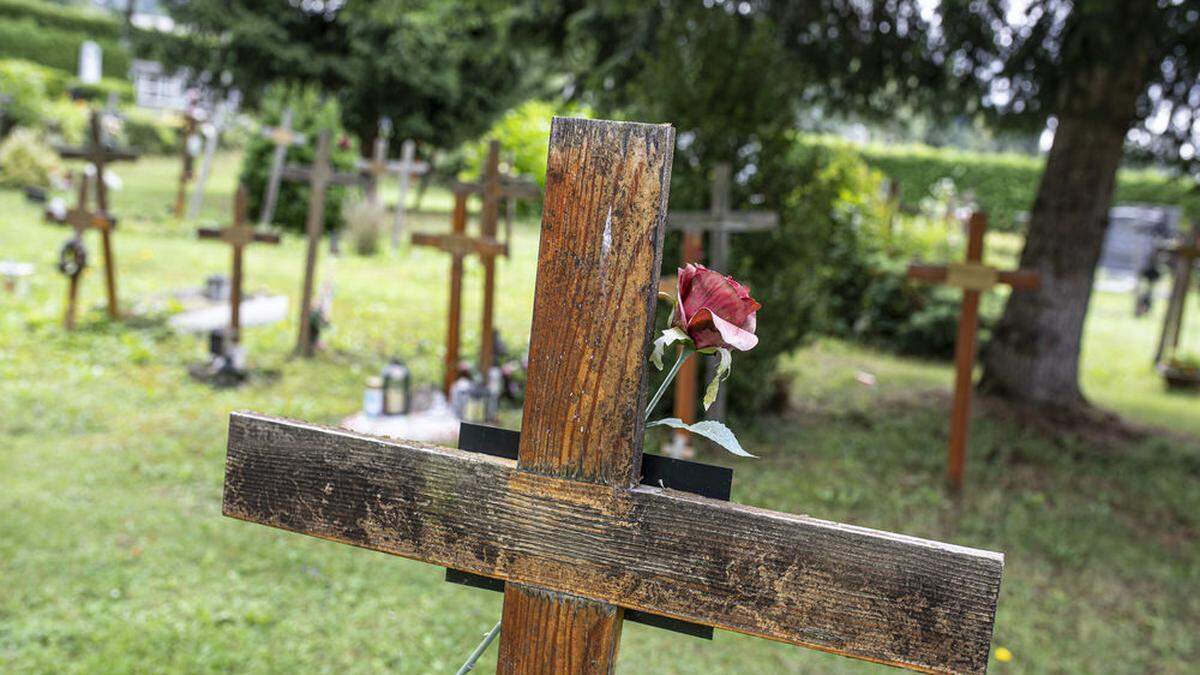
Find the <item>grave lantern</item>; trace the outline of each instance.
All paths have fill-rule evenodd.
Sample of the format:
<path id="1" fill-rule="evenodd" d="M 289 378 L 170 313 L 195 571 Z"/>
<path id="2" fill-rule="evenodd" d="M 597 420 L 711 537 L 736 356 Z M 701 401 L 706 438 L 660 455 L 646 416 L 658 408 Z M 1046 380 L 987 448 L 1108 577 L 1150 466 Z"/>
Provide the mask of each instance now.
<path id="1" fill-rule="evenodd" d="M 384 413 L 384 403 L 385 399 L 383 379 L 377 376 L 371 376 L 367 381 L 363 397 L 363 413 L 369 417 L 378 417 Z"/>
<path id="2" fill-rule="evenodd" d="M 411 379 L 408 367 L 400 359 L 393 359 L 383 370 L 381 374 L 384 398 L 383 403 L 383 414 L 388 415 L 397 415 L 408 414 L 411 409 Z"/>
<path id="3" fill-rule="evenodd" d="M 484 424 L 489 420 L 489 414 L 492 407 L 491 403 L 492 397 L 489 388 L 481 382 L 473 382 L 465 391 L 462 419 L 465 423 Z"/>

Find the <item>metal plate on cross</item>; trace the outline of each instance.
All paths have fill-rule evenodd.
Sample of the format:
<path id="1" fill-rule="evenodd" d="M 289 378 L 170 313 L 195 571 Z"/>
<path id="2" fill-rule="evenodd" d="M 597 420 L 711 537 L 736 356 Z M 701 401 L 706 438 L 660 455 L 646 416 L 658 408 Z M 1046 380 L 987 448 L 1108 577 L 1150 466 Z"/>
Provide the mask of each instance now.
<path id="1" fill-rule="evenodd" d="M 947 273 L 946 284 L 966 290 L 985 291 L 990 289 L 997 284 L 998 273 L 996 269 L 988 266 L 976 263 L 952 263 L 947 266 Z"/>

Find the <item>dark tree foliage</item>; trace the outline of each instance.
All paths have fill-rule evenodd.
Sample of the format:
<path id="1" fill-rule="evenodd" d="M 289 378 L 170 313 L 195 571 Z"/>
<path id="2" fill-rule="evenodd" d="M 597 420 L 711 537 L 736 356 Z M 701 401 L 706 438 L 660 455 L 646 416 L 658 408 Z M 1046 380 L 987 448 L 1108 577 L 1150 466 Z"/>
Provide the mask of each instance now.
<path id="1" fill-rule="evenodd" d="M 484 132 L 497 116 L 528 96 L 542 79 L 536 51 L 513 43 L 509 28 L 515 13 L 489 0 L 384 0 L 380 2 L 215 0 L 165 0 L 171 15 L 191 32 L 191 39 L 160 45 L 163 58 L 202 74 L 230 73 L 232 85 L 243 89 L 252 105 L 268 83 L 310 84 L 339 99 L 346 127 L 365 141 L 373 138 L 379 116 L 391 116 L 398 138 L 411 138 L 449 148 Z"/>

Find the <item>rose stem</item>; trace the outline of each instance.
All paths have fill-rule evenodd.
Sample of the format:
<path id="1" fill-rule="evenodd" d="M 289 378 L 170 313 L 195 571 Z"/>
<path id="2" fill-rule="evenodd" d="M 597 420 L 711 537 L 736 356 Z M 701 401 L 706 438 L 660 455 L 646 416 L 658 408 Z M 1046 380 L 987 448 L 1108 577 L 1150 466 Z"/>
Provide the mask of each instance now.
<path id="1" fill-rule="evenodd" d="M 485 635 L 482 641 L 471 654 L 468 659 L 457 672 L 456 675 L 464 675 L 470 671 L 475 667 L 478 660 L 499 633 L 501 628 L 501 622 L 497 622 L 493 628 Z"/>
<path id="2" fill-rule="evenodd" d="M 649 421 L 651 414 L 669 386 L 673 381 L 686 358 L 691 354 L 691 350 L 681 346 L 679 350 L 679 355 L 645 410 L 645 421 Z"/>

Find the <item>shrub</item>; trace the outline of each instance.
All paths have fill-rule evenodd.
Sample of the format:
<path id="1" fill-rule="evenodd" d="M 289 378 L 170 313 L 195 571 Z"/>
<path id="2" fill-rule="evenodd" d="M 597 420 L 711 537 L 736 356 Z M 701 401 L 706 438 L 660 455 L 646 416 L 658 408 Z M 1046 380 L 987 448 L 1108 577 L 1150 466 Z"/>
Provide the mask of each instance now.
<path id="1" fill-rule="evenodd" d="M 380 205 L 371 203 L 365 200 L 357 199 L 347 201 L 343 207 L 343 218 L 349 231 L 352 249 L 359 255 L 370 256 L 378 253 L 381 234 L 389 222 L 387 211 Z"/>
<path id="2" fill-rule="evenodd" d="M 49 187 L 52 176 L 61 170 L 57 154 L 43 142 L 35 130 L 27 128 L 19 128 L 8 135 L 0 145 L 0 184 L 17 187 L 28 186 Z"/>
<path id="3" fill-rule="evenodd" d="M 88 123 L 89 109 L 85 103 L 64 98 L 60 98 L 47 103 L 44 107 L 42 113 L 41 126 L 54 143 L 70 145 L 81 145 L 85 140 L 88 133 Z"/>
<path id="4" fill-rule="evenodd" d="M 122 143 L 146 154 L 167 154 L 178 151 L 178 130 L 182 124 L 177 115 L 159 113 L 131 107 L 122 110 L 125 119 L 122 130 Z"/>
<path id="5" fill-rule="evenodd" d="M 71 78 L 67 85 L 67 90 L 72 98 L 87 100 L 102 104 L 106 103 L 111 94 L 115 94 L 119 103 L 132 103 L 134 99 L 133 84 L 125 80 L 108 77 L 104 77 L 99 82 L 91 84 L 84 84 L 76 78 Z"/>
<path id="6" fill-rule="evenodd" d="M 12 100 L 6 107 L 4 125 L 9 126 L 24 126 L 31 127 L 39 124 L 43 109 L 47 101 L 47 83 L 42 68 L 33 63 L 20 60 L 1 60 L 0 65 L 0 93 L 9 96 Z M 0 129 L 1 134 L 5 129 Z"/>
<path id="7" fill-rule="evenodd" d="M 264 97 L 260 118 L 264 126 L 273 126 L 279 123 L 284 109 L 290 106 L 293 111 L 293 128 L 306 136 L 308 143 L 290 147 L 286 162 L 307 165 L 313 163 L 319 129 L 332 129 L 333 143 L 331 162 L 337 170 L 353 170 L 359 156 L 357 143 L 346 134 L 342 126 L 339 105 L 331 98 L 323 102 L 317 89 L 278 86 L 271 89 Z M 247 187 L 249 195 L 248 206 L 251 214 L 260 212 L 265 194 L 274 147 L 269 140 L 256 133 L 248 140 L 244 154 L 239 180 Z M 304 232 L 310 190 L 306 183 L 283 181 L 280 186 L 273 223 L 285 229 Z M 325 230 L 338 229 L 342 223 L 342 204 L 349 189 L 332 184 L 328 189 L 325 205 Z"/>
<path id="8" fill-rule="evenodd" d="M 537 100 L 527 102 L 509 111 L 492 126 L 482 139 L 466 145 L 463 149 L 463 161 L 466 174 L 472 178 L 479 176 L 486 160 L 489 141 L 494 139 L 500 142 L 502 162 L 511 162 L 511 172 L 535 180 L 544 188 L 547 160 L 546 149 L 549 139 L 551 119 L 558 111 L 553 104 Z"/>

